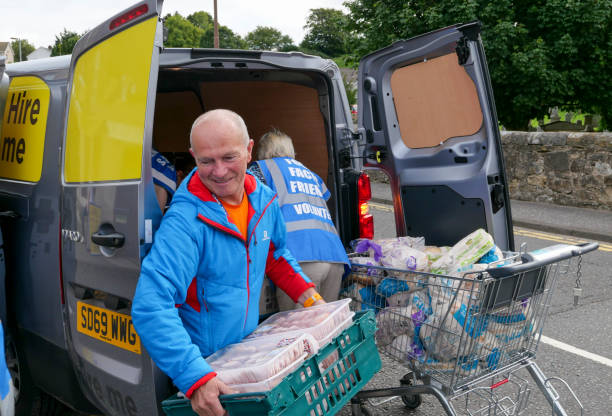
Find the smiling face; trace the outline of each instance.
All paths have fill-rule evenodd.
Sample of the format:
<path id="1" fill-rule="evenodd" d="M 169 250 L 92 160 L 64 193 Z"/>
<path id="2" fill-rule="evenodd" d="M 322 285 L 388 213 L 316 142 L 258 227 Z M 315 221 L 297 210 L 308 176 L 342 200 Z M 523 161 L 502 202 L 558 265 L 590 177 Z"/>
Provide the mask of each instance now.
<path id="1" fill-rule="evenodd" d="M 191 137 L 192 147 L 190 151 L 195 160 L 199 177 L 206 187 L 219 198 L 228 203 L 236 205 L 242 201 L 244 189 L 244 181 L 247 165 L 251 159 L 251 153 L 253 146 L 253 141 L 249 139 L 247 144 L 240 128 L 228 116 L 218 115 L 204 120 L 193 129 Z"/>

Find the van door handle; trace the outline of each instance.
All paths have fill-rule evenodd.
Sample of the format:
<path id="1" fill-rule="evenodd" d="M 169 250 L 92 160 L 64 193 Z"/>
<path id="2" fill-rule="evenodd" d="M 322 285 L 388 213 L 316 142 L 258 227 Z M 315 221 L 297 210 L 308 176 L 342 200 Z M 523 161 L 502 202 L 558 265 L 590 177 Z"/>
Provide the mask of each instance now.
<path id="1" fill-rule="evenodd" d="M 114 228 L 111 224 L 106 223 L 101 225 L 98 231 L 92 234 L 91 238 L 92 242 L 96 244 L 101 246 L 119 248 L 123 246 L 125 241 L 125 237 L 123 234 L 116 232 Z"/>

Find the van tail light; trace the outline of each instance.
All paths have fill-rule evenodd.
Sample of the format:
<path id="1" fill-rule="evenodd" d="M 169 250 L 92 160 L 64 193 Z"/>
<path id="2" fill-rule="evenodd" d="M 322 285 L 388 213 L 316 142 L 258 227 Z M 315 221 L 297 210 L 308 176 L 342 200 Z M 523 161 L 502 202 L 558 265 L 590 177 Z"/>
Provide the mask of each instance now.
<path id="1" fill-rule="evenodd" d="M 358 193 L 359 237 L 361 238 L 372 239 L 374 235 L 374 222 L 372 214 L 370 214 L 368 202 L 371 198 L 371 189 L 369 176 L 365 173 L 362 172 L 358 180 Z"/>
<path id="2" fill-rule="evenodd" d="M 131 10 L 112 20 L 109 26 L 109 30 L 113 30 L 123 25 L 144 14 L 148 12 L 148 5 L 144 4 Z"/>
<path id="3" fill-rule="evenodd" d="M 358 197 L 359 201 L 369 201 L 371 198 L 371 189 L 370 180 L 369 176 L 365 173 L 361 173 L 358 182 Z"/>

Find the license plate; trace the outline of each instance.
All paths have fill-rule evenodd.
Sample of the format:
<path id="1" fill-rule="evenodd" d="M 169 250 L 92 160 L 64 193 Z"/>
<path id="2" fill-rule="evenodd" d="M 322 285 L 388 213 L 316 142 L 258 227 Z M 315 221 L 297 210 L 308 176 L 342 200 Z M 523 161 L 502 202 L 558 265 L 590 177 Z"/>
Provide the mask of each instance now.
<path id="1" fill-rule="evenodd" d="M 114 345 L 114 346 L 140 354 L 141 350 L 140 340 L 135 330 L 130 316 L 94 306 L 81 302 L 77 302 L 77 331 L 104 342 Z"/>

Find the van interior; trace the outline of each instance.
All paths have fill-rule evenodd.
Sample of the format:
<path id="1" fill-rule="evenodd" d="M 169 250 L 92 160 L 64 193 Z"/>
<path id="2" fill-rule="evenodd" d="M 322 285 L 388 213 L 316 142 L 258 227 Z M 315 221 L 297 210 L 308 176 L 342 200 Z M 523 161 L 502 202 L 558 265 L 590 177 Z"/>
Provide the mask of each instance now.
<path id="1" fill-rule="evenodd" d="M 259 138 L 272 128 L 277 128 L 292 137 L 297 159 L 320 176 L 331 190 L 333 186 L 333 164 L 330 160 L 332 141 L 330 94 L 327 83 L 321 75 L 314 72 L 303 72 L 276 70 L 217 70 L 178 67 L 160 69 L 155 110 L 153 136 L 153 147 L 176 165 L 181 166 L 192 159 L 189 153 L 189 135 L 192 123 L 203 112 L 219 108 L 229 109 L 241 115 L 245 121 L 251 138 L 256 142 L 252 153 L 255 160 Z"/>

